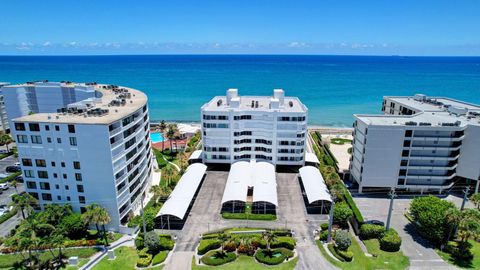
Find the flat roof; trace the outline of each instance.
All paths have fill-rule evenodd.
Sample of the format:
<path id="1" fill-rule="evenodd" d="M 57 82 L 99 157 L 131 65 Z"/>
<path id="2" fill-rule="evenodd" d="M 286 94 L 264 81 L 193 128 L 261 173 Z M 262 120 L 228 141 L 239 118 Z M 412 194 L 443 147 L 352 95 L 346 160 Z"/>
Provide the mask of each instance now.
<path id="1" fill-rule="evenodd" d="M 194 196 L 205 174 L 207 166 L 198 162 L 187 167 L 186 171 L 182 176 L 167 200 L 163 205 L 159 212 L 157 213 L 156 217 L 164 215 L 169 215 L 174 216 L 180 219 L 184 219 L 185 215 Z"/>
<path id="2" fill-rule="evenodd" d="M 472 125 L 480 125 L 480 119 L 475 117 L 475 118 L 468 119 L 468 117 L 464 116 L 460 116 L 452 115 L 447 112 L 421 112 L 414 115 L 387 115 L 365 114 L 355 114 L 354 116 L 367 124 L 376 125 L 392 125 L 405 126 L 412 122 L 417 124 L 413 126 L 423 126 L 419 123 L 429 123 L 432 125 L 425 125 L 422 127 L 446 127 L 442 124 L 453 124 L 457 123 L 461 127 L 471 124 Z"/>
<path id="3" fill-rule="evenodd" d="M 109 124 L 125 117 L 133 113 L 147 104 L 147 96 L 141 91 L 131 88 L 120 86 L 118 86 L 118 89 L 124 89 L 130 94 L 130 98 L 125 98 L 125 102 L 124 105 L 111 105 L 110 103 L 115 100 L 118 100 L 120 95 L 115 89 L 108 88 L 110 85 L 101 84 L 89 85 L 78 83 L 59 83 L 55 85 L 49 82 L 49 86 L 68 87 L 84 87 L 88 86 L 92 87 L 102 97 L 82 101 L 71 104 L 73 106 L 78 103 L 80 107 L 84 103 L 88 103 L 92 105 L 91 109 L 97 109 L 108 110 L 108 113 L 96 116 L 88 115 L 85 113 L 37 113 L 13 119 L 16 122 L 37 122 L 60 123 L 83 124 Z M 3 88 L 4 89 L 23 87 L 41 87 L 41 84 L 22 84 L 20 85 L 9 85 Z"/>
<path id="4" fill-rule="evenodd" d="M 435 102 L 428 102 L 427 100 L 421 101 L 423 100 L 418 100 L 413 96 L 386 96 L 386 98 L 409 107 L 412 108 L 423 111 L 444 111 L 444 105 L 448 106 L 452 106 L 461 108 L 465 108 L 469 110 L 480 110 L 480 105 L 475 104 L 453 99 L 446 97 L 436 97 L 424 96 L 425 98 Z"/>
<path id="5" fill-rule="evenodd" d="M 303 185 L 307 198 L 309 204 L 310 204 L 316 201 L 322 201 L 320 200 L 332 202 L 332 197 L 331 199 L 330 193 L 322 176 L 318 169 L 312 166 L 305 166 L 301 168 L 300 167 L 299 172 Z"/>
<path id="6" fill-rule="evenodd" d="M 294 97 L 284 97 L 284 105 L 276 109 L 271 108 L 270 105 L 271 101 L 276 99 L 269 96 L 240 96 L 236 98 L 239 102 L 239 107 L 233 107 L 227 104 L 227 98 L 224 96 L 216 96 L 201 108 L 208 111 L 230 111 L 228 110 L 237 111 L 270 111 L 293 112 L 306 112 L 307 110 L 305 106 L 298 98 Z M 258 107 L 252 107 L 252 102 L 258 102 Z"/>

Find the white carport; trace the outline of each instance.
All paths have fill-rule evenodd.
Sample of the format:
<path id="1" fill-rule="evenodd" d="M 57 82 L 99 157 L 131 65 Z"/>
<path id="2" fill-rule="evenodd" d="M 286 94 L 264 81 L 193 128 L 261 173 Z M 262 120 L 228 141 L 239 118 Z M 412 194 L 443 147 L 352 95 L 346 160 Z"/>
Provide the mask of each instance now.
<path id="1" fill-rule="evenodd" d="M 277 186 L 275 174 L 275 168 L 272 164 L 265 162 L 256 162 L 253 166 L 253 179 L 254 183 L 253 192 L 253 207 L 252 211 L 255 213 L 261 213 L 274 212 L 276 207 L 278 206 L 277 191 Z"/>
<path id="2" fill-rule="evenodd" d="M 222 211 L 228 211 L 233 213 L 238 212 L 243 212 L 244 210 L 247 197 L 248 188 L 252 186 L 251 175 L 251 167 L 249 162 L 245 161 L 240 161 L 231 165 L 230 171 L 227 180 L 222 199 Z"/>
<path id="3" fill-rule="evenodd" d="M 161 227 L 163 228 L 163 221 L 166 220 L 168 229 L 170 229 L 170 225 L 171 217 L 175 218 L 175 222 L 183 221 L 187 212 L 198 189 L 204 177 L 207 167 L 205 164 L 196 163 L 189 166 L 178 182 L 173 191 L 158 213 L 156 218 L 160 218 Z"/>
<path id="4" fill-rule="evenodd" d="M 306 152 L 305 155 L 305 162 L 308 163 L 316 164 L 316 165 L 320 163 L 318 158 L 317 158 L 316 154 L 310 152 Z"/>
<path id="5" fill-rule="evenodd" d="M 189 163 L 191 164 L 199 162 L 202 162 L 203 151 L 201 150 L 195 150 L 190 156 L 188 160 Z"/>
<path id="6" fill-rule="evenodd" d="M 299 169 L 299 174 L 304 192 L 306 196 L 307 211 L 310 210 L 320 210 L 320 212 L 324 212 L 325 208 L 329 207 L 332 201 L 330 193 L 320 172 L 316 167 L 310 166 L 305 166 Z"/>

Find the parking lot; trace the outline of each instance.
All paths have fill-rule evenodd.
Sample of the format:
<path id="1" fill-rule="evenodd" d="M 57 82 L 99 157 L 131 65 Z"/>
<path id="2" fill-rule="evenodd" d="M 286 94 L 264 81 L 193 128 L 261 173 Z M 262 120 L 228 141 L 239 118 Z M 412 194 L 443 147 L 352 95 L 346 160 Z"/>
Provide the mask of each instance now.
<path id="1" fill-rule="evenodd" d="M 414 270 L 433 269 L 457 269 L 441 259 L 430 244 L 419 235 L 414 227 L 404 215 L 405 211 L 409 208 L 412 197 L 397 197 L 394 201 L 391 223 L 391 227 L 398 232 L 402 239 L 402 244 L 401 249 L 405 255 L 410 258 L 410 269 Z M 385 196 L 361 195 L 356 195 L 354 200 L 366 220 L 380 220 L 386 223 L 388 214 L 390 199 Z M 455 198 L 448 198 L 456 203 L 460 202 Z"/>
<path id="2" fill-rule="evenodd" d="M 23 183 L 17 183 L 17 191 L 12 187 L 10 187 L 6 190 L 2 190 L 2 194 L 0 194 L 0 205 L 8 205 L 12 202 L 11 196 L 17 192 L 21 193 L 21 192 L 25 191 Z M 1 224 L 0 229 L 0 236 L 4 236 L 8 234 L 12 228 L 13 229 L 20 221 L 20 216 L 16 215 L 8 220 Z M 4 174 L 6 167 L 10 166 L 19 161 L 13 155 L 0 160 L 0 173 Z"/>

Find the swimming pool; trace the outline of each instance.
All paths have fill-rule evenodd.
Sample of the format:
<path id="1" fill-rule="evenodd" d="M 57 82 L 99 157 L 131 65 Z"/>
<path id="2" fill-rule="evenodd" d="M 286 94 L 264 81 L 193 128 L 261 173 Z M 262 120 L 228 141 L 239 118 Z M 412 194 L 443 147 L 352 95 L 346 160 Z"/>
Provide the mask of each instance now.
<path id="1" fill-rule="evenodd" d="M 158 132 L 154 132 L 156 133 L 151 133 L 150 136 L 151 142 L 154 143 L 165 141 L 164 140 L 162 133 Z"/>

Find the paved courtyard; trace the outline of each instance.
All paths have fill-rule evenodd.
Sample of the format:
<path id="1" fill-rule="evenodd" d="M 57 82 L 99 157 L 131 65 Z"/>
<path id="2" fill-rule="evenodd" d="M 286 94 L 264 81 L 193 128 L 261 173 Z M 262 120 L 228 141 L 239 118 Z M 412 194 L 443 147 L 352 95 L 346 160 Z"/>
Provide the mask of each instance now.
<path id="1" fill-rule="evenodd" d="M 442 270 L 457 269 L 441 259 L 430 244 L 420 236 L 418 234 L 413 226 L 409 223 L 408 219 L 404 216 L 404 212 L 408 209 L 412 198 L 408 197 L 406 198 L 399 198 L 395 199 L 394 204 L 391 222 L 391 227 L 393 228 L 398 232 L 402 239 L 402 244 L 401 249 L 405 255 L 410 258 L 410 269 L 415 270 L 440 269 Z M 375 197 L 367 195 L 359 196 L 353 198 L 366 220 L 380 220 L 386 223 L 390 199 L 386 197 Z M 451 199 L 456 201 L 456 199 Z"/>
<path id="2" fill-rule="evenodd" d="M 200 235 L 208 231 L 231 227 L 245 227 L 288 228 L 294 230 L 296 239 L 298 244 L 297 249 L 299 256 L 299 260 L 296 269 L 335 269 L 321 254 L 315 243 L 313 236 L 313 232 L 319 225 L 327 220 L 327 216 L 321 215 L 307 215 L 296 174 L 292 173 L 277 173 L 277 189 L 279 205 L 277 212 L 278 219 L 273 221 L 223 220 L 220 215 L 221 200 L 228 175 L 228 171 L 208 171 L 205 179 L 182 231 L 171 231 L 178 237 L 177 244 L 171 258 L 164 269 L 191 269 L 191 264 L 195 248 L 198 244 Z"/>

